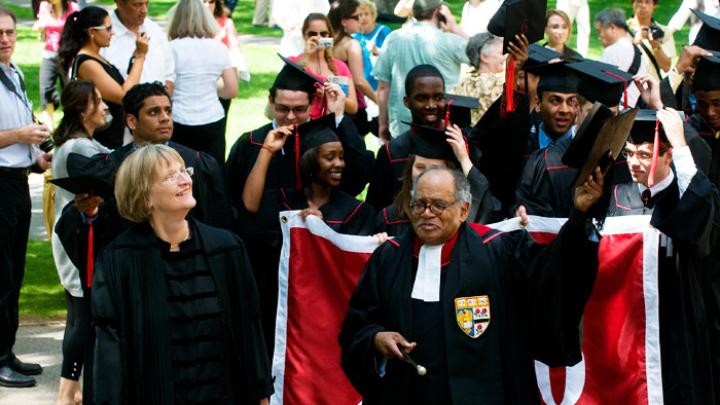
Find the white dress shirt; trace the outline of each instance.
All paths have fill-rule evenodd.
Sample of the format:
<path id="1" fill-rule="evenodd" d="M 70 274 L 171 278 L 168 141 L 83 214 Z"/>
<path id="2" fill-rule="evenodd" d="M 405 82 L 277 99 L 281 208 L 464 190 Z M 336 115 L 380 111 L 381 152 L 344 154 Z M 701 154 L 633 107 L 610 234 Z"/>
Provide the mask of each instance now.
<path id="1" fill-rule="evenodd" d="M 14 85 L 18 94 L 12 92 L 4 85 L 0 83 L 0 131 L 12 130 L 23 127 L 32 123 L 32 104 L 29 100 L 25 91 L 23 91 L 20 85 L 20 79 L 22 74 L 17 66 L 11 65 L 7 65 L 0 63 L 0 68 Z M 35 163 L 37 151 L 32 145 L 21 143 L 16 143 L 0 149 L 0 167 L 9 168 L 26 168 L 31 166 Z"/>
<path id="2" fill-rule="evenodd" d="M 619 39 L 613 44 L 604 49 L 599 61 L 617 66 L 619 69 L 627 72 L 633 63 L 635 52 L 632 40 L 628 35 Z M 629 107 L 634 107 L 640 95 L 639 91 L 632 81 L 628 81 L 627 85 L 628 101 Z M 642 57 L 642 50 L 641 53 L 641 62 L 637 74 L 644 74 L 648 71 L 646 59 Z"/>
<path id="3" fill-rule="evenodd" d="M 140 27 L 140 31 L 148 34 L 148 52 L 144 62 L 140 83 L 144 83 L 157 81 L 165 84 L 166 81 L 175 81 L 175 66 L 166 33 L 161 29 L 159 25 L 147 17 Z M 127 80 L 129 63 L 136 48 L 136 35 L 121 23 L 117 15 L 117 11 L 110 12 L 113 28 L 113 36 L 109 47 L 102 48 L 100 54 L 120 71 L 123 77 Z"/>

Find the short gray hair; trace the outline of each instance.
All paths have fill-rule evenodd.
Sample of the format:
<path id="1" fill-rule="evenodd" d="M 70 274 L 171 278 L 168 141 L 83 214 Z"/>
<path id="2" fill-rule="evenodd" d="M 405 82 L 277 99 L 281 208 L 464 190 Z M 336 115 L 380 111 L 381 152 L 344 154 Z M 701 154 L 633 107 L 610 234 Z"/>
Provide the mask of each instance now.
<path id="1" fill-rule="evenodd" d="M 619 28 L 621 28 L 627 31 L 628 29 L 625 12 L 621 9 L 617 8 L 606 8 L 597 14 L 594 21 L 599 23 L 604 28 L 613 25 Z"/>
<path id="2" fill-rule="evenodd" d="M 473 36 L 469 39 L 466 48 L 466 54 L 472 67 L 478 70 L 480 55 L 482 54 L 489 55 L 491 48 L 503 39 L 488 32 L 483 33 L 480 33 Z"/>
<path id="3" fill-rule="evenodd" d="M 171 18 L 168 30 L 168 35 L 170 40 L 189 37 L 200 38 L 213 38 L 219 30 L 219 26 L 209 9 L 203 4 L 202 0 L 180 0 L 173 8 L 170 13 Z"/>
<path id="4" fill-rule="evenodd" d="M 454 178 L 455 191 L 454 196 L 457 202 L 461 204 L 472 202 L 472 196 L 469 182 L 463 173 L 458 170 L 437 166 L 432 166 L 420 173 L 414 180 L 410 194 L 411 200 L 415 200 L 415 195 L 418 183 L 422 177 L 429 173 L 436 172 L 447 172 Z"/>

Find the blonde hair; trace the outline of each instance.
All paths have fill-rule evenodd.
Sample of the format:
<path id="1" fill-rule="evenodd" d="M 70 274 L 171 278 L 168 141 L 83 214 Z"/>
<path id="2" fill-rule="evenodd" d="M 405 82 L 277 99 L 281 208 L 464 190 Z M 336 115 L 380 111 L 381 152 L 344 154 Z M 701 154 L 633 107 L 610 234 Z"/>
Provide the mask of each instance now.
<path id="1" fill-rule="evenodd" d="M 118 211 L 122 217 L 137 223 L 148 220 L 150 213 L 148 201 L 151 186 L 157 179 L 157 173 L 160 162 L 167 164 L 178 162 L 184 166 L 184 161 L 177 151 L 167 146 L 161 144 L 155 145 L 150 144 L 139 148 L 129 155 L 122 163 L 116 175 L 114 192 Z"/>
<path id="2" fill-rule="evenodd" d="M 215 34 L 219 31 L 219 27 L 215 19 L 206 6 L 199 0 L 180 0 L 171 11 L 171 17 L 168 32 L 170 40 L 189 37 L 202 38 L 214 38 Z"/>
<path id="3" fill-rule="evenodd" d="M 568 38 L 566 43 L 569 42 L 572 35 L 572 30 L 573 30 L 571 21 L 567 13 L 561 10 L 557 9 L 548 9 L 545 20 L 545 28 L 547 29 L 548 24 L 549 20 L 552 16 L 557 16 L 561 18 L 565 23 L 568 27 Z"/>
<path id="4" fill-rule="evenodd" d="M 378 15 L 377 12 L 377 8 L 374 2 L 375 1 L 367 0 L 358 0 L 359 6 L 358 4 L 358 8 L 363 8 L 368 10 L 372 16 L 373 20 L 377 20 Z"/>

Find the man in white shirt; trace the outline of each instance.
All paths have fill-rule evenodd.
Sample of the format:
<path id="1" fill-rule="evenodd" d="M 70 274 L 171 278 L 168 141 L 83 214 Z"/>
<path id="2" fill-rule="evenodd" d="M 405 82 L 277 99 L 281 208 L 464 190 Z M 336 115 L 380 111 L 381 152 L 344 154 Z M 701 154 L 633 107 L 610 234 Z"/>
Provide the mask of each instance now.
<path id="1" fill-rule="evenodd" d="M 16 40 L 16 16 L 9 10 L 0 5 L 0 194 L 0 387 L 25 387 L 35 385 L 35 381 L 30 375 L 40 374 L 43 368 L 38 364 L 22 363 L 12 352 L 19 319 L 19 296 L 24 274 L 25 259 L 31 216 L 31 204 L 28 182 L 28 174 L 31 167 L 44 171 L 49 167 L 49 155 L 39 152 L 36 146 L 48 139 L 50 133 L 47 127 L 33 123 L 32 106 L 28 98 L 22 74 L 12 61 Z"/>
<path id="2" fill-rule="evenodd" d="M 647 65 L 645 60 L 642 56 L 642 52 L 638 47 L 634 45 L 632 39 L 629 34 L 624 11 L 616 8 L 608 8 L 599 12 L 595 18 L 595 27 L 599 34 L 599 38 L 604 48 L 605 48 L 599 60 L 602 62 L 614 65 L 620 69 L 634 75 L 647 73 Z M 628 86 L 628 107 L 634 107 L 640 95 L 639 90 L 634 86 Z"/>
<path id="3" fill-rule="evenodd" d="M 147 17 L 148 7 L 148 0 L 116 0 L 116 9 L 111 14 L 114 35 L 111 40 L 110 46 L 101 50 L 101 55 L 116 66 L 126 80 L 134 52 L 137 37 L 143 32 L 147 33 L 149 41 L 149 49 L 144 64 L 140 82 L 144 83 L 158 81 L 165 84 L 168 91 L 172 92 L 175 75 L 174 61 L 166 34 L 159 25 Z"/>

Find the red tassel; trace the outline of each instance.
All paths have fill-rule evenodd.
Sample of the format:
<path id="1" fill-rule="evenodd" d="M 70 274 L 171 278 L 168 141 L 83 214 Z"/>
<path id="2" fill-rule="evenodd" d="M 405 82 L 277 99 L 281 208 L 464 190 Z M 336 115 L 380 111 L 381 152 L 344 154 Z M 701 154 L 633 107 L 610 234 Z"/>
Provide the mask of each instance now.
<path id="1" fill-rule="evenodd" d="M 92 280 L 94 268 L 94 239 L 93 222 L 89 220 L 88 235 L 87 249 L 86 270 L 86 284 L 87 288 L 91 288 L 92 284 Z"/>
<path id="2" fill-rule="evenodd" d="M 604 71 L 604 73 L 622 81 L 623 85 L 623 103 L 624 109 L 628 109 L 628 101 L 627 80 L 626 80 L 620 76 L 608 71 Z"/>
<path id="3" fill-rule="evenodd" d="M 660 151 L 660 144 L 659 131 L 660 121 L 656 120 L 653 149 L 653 154 L 652 158 L 651 167 L 648 179 L 648 188 L 651 188 L 655 183 L 654 177 L 656 169 L 658 156 Z"/>
<path id="4" fill-rule="evenodd" d="M 295 189 L 302 189 L 302 184 L 300 172 L 300 139 L 298 130 L 296 125 L 294 139 L 295 164 L 296 176 L 296 182 Z"/>
<path id="5" fill-rule="evenodd" d="M 451 105 L 456 101 L 453 99 L 449 99 L 447 103 L 446 104 L 446 109 L 444 123 L 444 127 L 447 128 L 450 122 L 450 117 Z"/>
<path id="6" fill-rule="evenodd" d="M 508 57 L 506 62 L 505 93 L 505 112 L 515 112 L 514 97 L 515 73 L 515 62 L 512 57 Z"/>

